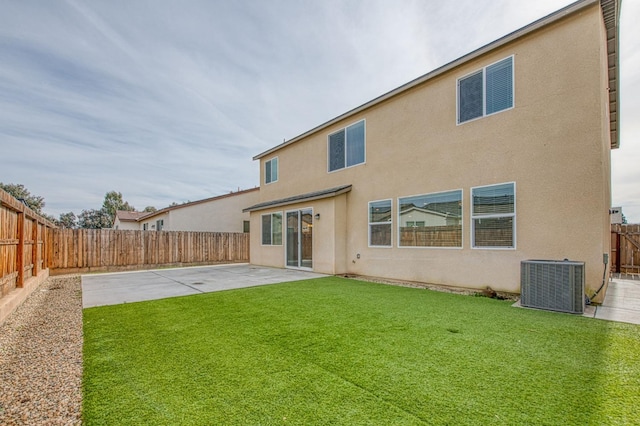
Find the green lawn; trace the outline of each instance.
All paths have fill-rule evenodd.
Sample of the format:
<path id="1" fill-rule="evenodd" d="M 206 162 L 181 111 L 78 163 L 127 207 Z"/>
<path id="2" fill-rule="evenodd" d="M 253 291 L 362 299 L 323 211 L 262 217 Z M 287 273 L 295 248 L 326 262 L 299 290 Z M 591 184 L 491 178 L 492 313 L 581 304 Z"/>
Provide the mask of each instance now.
<path id="1" fill-rule="evenodd" d="M 84 310 L 84 343 L 83 416 L 85 424 L 212 425 L 304 425 L 519 424 L 585 425 L 632 424 L 640 420 L 640 326 L 595 320 L 565 314 L 513 308 L 510 302 L 330 277 L 306 281 Z"/>

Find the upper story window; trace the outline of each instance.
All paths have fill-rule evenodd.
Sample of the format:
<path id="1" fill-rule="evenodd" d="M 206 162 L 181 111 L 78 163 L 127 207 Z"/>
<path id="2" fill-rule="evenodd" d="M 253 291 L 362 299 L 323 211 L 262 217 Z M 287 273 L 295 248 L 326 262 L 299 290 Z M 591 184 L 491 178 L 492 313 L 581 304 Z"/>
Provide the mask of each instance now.
<path id="1" fill-rule="evenodd" d="M 488 66 L 458 80 L 457 88 L 458 98 L 458 124 L 481 117 L 493 114 L 514 107 L 514 88 L 513 55 Z"/>
<path id="2" fill-rule="evenodd" d="M 265 184 L 269 184 L 278 180 L 278 157 L 277 157 L 265 162 Z"/>
<path id="3" fill-rule="evenodd" d="M 471 192 L 472 200 L 472 248 L 515 248 L 516 213 L 515 206 L 515 183 L 504 183 L 502 184 L 472 188 Z"/>
<path id="4" fill-rule="evenodd" d="M 358 122 L 336 132 L 328 136 L 328 170 L 329 172 L 363 163 L 365 162 L 365 119 Z"/>

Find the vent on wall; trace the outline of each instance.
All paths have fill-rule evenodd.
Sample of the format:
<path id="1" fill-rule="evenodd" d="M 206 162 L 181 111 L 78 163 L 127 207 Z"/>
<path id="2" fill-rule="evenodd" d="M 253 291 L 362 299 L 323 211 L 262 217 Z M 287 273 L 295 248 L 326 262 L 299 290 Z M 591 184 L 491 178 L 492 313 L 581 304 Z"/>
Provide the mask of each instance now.
<path id="1" fill-rule="evenodd" d="M 521 306 L 580 314 L 584 313 L 584 283 L 585 279 L 584 262 L 543 260 L 529 260 L 521 262 Z"/>

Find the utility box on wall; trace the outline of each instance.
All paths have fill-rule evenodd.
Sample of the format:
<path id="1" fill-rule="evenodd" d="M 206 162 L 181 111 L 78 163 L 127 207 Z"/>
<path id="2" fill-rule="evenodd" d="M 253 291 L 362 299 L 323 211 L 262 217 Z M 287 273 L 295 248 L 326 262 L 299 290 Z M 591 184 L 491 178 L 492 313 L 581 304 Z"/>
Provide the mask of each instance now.
<path id="1" fill-rule="evenodd" d="M 521 262 L 521 306 L 571 313 L 580 314 L 584 313 L 585 299 L 584 294 L 585 272 L 584 262 L 580 262 L 565 260 L 561 261 L 547 260 L 529 260 Z"/>

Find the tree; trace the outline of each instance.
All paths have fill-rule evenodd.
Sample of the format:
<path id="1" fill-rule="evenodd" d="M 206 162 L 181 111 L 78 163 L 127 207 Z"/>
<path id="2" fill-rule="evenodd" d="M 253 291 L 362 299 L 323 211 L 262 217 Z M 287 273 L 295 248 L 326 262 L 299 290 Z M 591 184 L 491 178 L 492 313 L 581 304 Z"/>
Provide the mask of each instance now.
<path id="1" fill-rule="evenodd" d="M 102 207 L 99 211 L 94 209 L 84 210 L 78 217 L 77 227 L 88 229 L 94 229 L 111 228 L 115 219 L 116 211 L 120 210 L 129 211 L 135 211 L 135 208 L 125 201 L 124 201 L 121 193 L 114 191 L 106 192 Z"/>
<path id="2" fill-rule="evenodd" d="M 152 213 L 150 212 L 155 212 L 158 210 L 153 206 L 147 206 L 143 211 L 143 212 L 147 212 Z"/>
<path id="3" fill-rule="evenodd" d="M 20 201 L 24 202 L 29 208 L 39 215 L 43 215 L 42 210 L 45 205 L 44 198 L 40 196 L 33 195 L 26 189 L 24 185 L 20 184 L 4 184 L 0 181 L 0 187 L 8 193 Z"/>
<path id="4" fill-rule="evenodd" d="M 106 193 L 104 201 L 102 207 L 103 212 L 109 217 L 111 223 L 109 226 L 110 228 L 112 224 L 117 210 L 131 211 L 135 211 L 135 208 L 123 200 L 122 193 L 114 191 L 111 191 Z"/>
<path id="5" fill-rule="evenodd" d="M 56 222 L 59 227 L 64 228 L 73 229 L 77 227 L 77 219 L 76 215 L 72 212 L 71 212 L 60 214 L 59 218 Z"/>
<path id="6" fill-rule="evenodd" d="M 82 213 L 78 217 L 78 227 L 86 229 L 94 229 L 111 228 L 113 219 L 108 215 L 104 209 L 97 210 L 93 209 L 88 210 L 82 210 Z"/>

